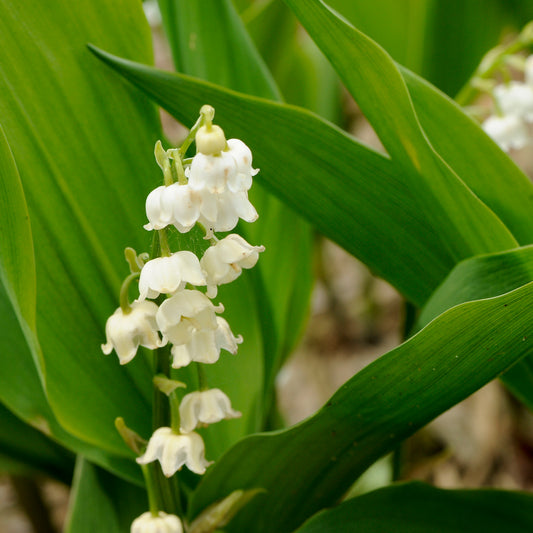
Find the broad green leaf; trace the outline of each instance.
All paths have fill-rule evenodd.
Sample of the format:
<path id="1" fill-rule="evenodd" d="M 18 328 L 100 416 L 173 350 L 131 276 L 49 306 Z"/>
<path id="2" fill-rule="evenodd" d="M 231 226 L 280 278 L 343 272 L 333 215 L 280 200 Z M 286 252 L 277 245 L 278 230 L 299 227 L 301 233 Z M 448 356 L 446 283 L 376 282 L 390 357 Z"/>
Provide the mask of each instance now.
<path id="1" fill-rule="evenodd" d="M 338 501 L 357 477 L 379 457 L 394 449 L 399 443 L 435 417 L 460 401 L 518 361 L 532 350 L 533 282 L 499 297 L 461 304 L 445 312 L 412 338 L 366 367 L 341 387 L 318 413 L 295 427 L 282 431 L 247 437 L 230 450 L 207 472 L 192 501 L 191 518 L 215 501 L 238 489 L 263 488 L 267 493 L 257 495 L 226 528 L 228 532 L 290 532 L 317 511 Z"/>
<path id="2" fill-rule="evenodd" d="M 516 165 L 481 129 L 475 122 L 462 111 L 460 107 L 425 81 L 405 69 L 400 68 L 409 89 L 419 120 L 433 147 L 467 185 L 506 225 L 521 245 L 533 242 L 533 223 L 531 215 L 533 208 L 533 183 Z"/>
<path id="3" fill-rule="evenodd" d="M 456 266 L 434 293 L 420 313 L 418 324 L 419 329 L 425 325 L 431 320 L 446 310 L 461 303 L 477 299 L 494 297 L 508 292 L 533 280 L 533 245 L 501 253 L 479 256 L 463 261 Z M 533 409 L 533 354 L 516 364 L 501 377 L 506 386 L 531 409 Z"/>
<path id="4" fill-rule="evenodd" d="M 312 238 L 309 226 L 264 190 L 254 187 L 249 195 L 261 217 L 256 224 L 243 226 L 240 230 L 249 242 L 262 244 L 267 248 L 250 279 L 251 284 L 240 284 L 241 291 L 225 292 L 223 301 L 227 309 L 237 306 L 246 312 L 243 325 L 253 319 L 249 309 L 254 309 L 260 341 L 253 344 L 249 335 L 253 330 L 249 327 L 238 359 L 250 358 L 265 366 L 263 373 L 252 367 L 246 375 L 243 368 L 228 367 L 231 373 L 227 376 L 217 369 L 212 383 L 220 379 L 230 383 L 228 392 L 232 398 L 237 396 L 245 405 L 247 397 L 259 396 L 263 387 L 267 396 L 271 393 L 275 376 L 294 339 L 294 331 L 300 332 L 306 313 L 312 281 L 311 242 Z M 186 74 L 194 75 L 223 86 L 251 94 L 277 100 L 281 97 L 266 67 L 263 63 L 230 0 L 209 0 L 200 4 L 179 0 L 166 0 L 160 2 L 177 69 Z M 231 439 L 230 444 L 244 434 L 242 428 L 247 422 L 243 419 L 241 424 L 226 426 L 235 428 L 237 438 Z M 223 451 L 225 442 L 217 432 L 213 431 L 218 446 Z M 230 379 L 238 369 L 241 380 Z M 260 422 L 251 427 L 258 429 L 262 427 Z M 273 286 L 278 287 L 275 292 L 267 290 Z M 280 272 L 284 273 L 284 279 L 280 281 Z M 244 301 L 250 299 L 250 304 L 244 306 Z M 194 37 L 194 48 L 189 44 Z M 296 239 L 300 246 L 293 246 Z"/>
<path id="5" fill-rule="evenodd" d="M 97 467 L 79 455 L 77 460 L 66 525 L 64 529 L 65 533 L 93 533 L 97 532 L 114 533 L 128 533 L 132 522 L 135 518 L 148 510 L 148 504 L 145 491 L 120 479 Z"/>
<path id="6" fill-rule="evenodd" d="M 27 337 L 35 338 L 36 309 L 36 278 L 32 236 L 28 210 L 18 171 L 10 148 L 3 130 L 0 125 L 0 209 L 3 215 L 0 219 L 0 233 L 3 237 L 0 241 L 0 278 L 22 327 L 27 333 Z"/>
<path id="7" fill-rule="evenodd" d="M 456 261 L 478 254 L 503 250 L 516 246 L 516 241 L 504 225 L 465 185 L 432 147 L 420 125 L 407 88 L 400 72 L 389 55 L 374 42 L 338 16 L 321 1 L 301 0 L 286 0 L 313 39 L 329 59 L 350 92 L 371 124 L 393 160 L 398 162 L 405 171 L 410 172 L 409 186 L 416 198 L 416 203 L 434 229 L 443 248 Z"/>
<path id="8" fill-rule="evenodd" d="M 143 233 L 145 195 L 160 178 L 159 170 L 153 161 L 152 148 L 160 132 L 155 109 L 145 98 L 116 82 L 87 51 L 86 42 L 92 41 L 132 58 L 150 62 L 150 34 L 139 3 L 129 0 L 43 4 L 25 0 L 0 4 L 0 42 L 4 51 L 0 64 L 0 114 L 3 128 L 18 168 L 29 211 L 33 236 L 37 277 L 37 329 L 45 365 L 39 369 L 46 381 L 46 393 L 55 414 L 66 430 L 79 438 L 119 455 L 131 456 L 113 427 L 114 418 L 121 415 L 138 431 L 149 435 L 151 383 L 142 356 L 126 368 L 120 368 L 115 356 L 104 358 L 99 346 L 104 340 L 105 319 L 116 309 L 120 279 L 128 273 L 121 254 L 128 244 L 141 251 L 149 248 L 150 236 Z M 2 343 L 2 357 L 9 357 L 10 346 Z M 24 271 L 19 271 L 19 286 L 24 283 Z M 17 374 L 10 377 L 17 384 Z"/>
<path id="9" fill-rule="evenodd" d="M 384 488 L 347 501 L 332 509 L 319 512 L 294 533 L 381 533 L 385 532 L 404 533 L 485 533 L 491 531 L 505 531 L 511 533 L 527 533 L 533 529 L 533 496 L 527 493 L 488 489 L 482 490 L 441 490 L 416 481 Z"/>
<path id="10" fill-rule="evenodd" d="M 427 40 L 419 46 L 423 54 L 423 68 L 418 73 L 449 95 L 454 96 L 470 77 L 486 52 L 498 44 L 504 30 L 508 31 L 514 14 L 516 19 L 520 18 L 505 0 L 488 0 L 469 2 L 458 0 L 433 0 L 429 9 L 429 15 L 427 23 Z M 522 18 L 521 26 L 529 21 Z"/>
<path id="11" fill-rule="evenodd" d="M 364 0 L 330 0 L 329 4 L 352 24 L 381 45 L 395 60 L 418 73 L 423 75 L 424 51 L 431 36 L 427 28 L 430 17 L 435 0 L 404 0 L 400 3 L 396 0 L 378 0 L 371 2 Z"/>
<path id="12" fill-rule="evenodd" d="M 0 404 L 0 471 L 12 473 L 35 473 L 44 474 L 59 480 L 67 484 L 71 481 L 74 463 L 72 454 L 49 439 L 36 429 L 25 423 L 10 412 L 4 405 Z"/>
<path id="13" fill-rule="evenodd" d="M 136 464 L 129 460 L 111 455 L 80 440 L 68 433 L 59 424 L 49 405 L 30 350 L 25 340 L 24 334 L 2 285 L 0 283 L 0 313 L 2 328 L 3 355 L 0 359 L 0 400 L 10 411 L 46 436 L 71 450 L 77 450 L 101 466 L 137 484 L 142 484 L 142 478 L 140 470 Z M 39 438 L 35 437 L 37 443 Z"/>
<path id="14" fill-rule="evenodd" d="M 217 108 L 218 122 L 234 136 L 245 140 L 254 150 L 254 162 L 262 170 L 255 179 L 265 185 L 288 205 L 308 219 L 321 232 L 367 264 L 374 272 L 387 280 L 416 304 L 421 305 L 456 262 L 443 250 L 438 237 L 424 218 L 407 184 L 410 175 L 390 159 L 364 146 L 334 126 L 307 111 L 236 93 L 184 75 L 165 72 L 122 59 L 102 51 L 93 49 L 95 53 L 182 122 L 190 123 L 196 109 L 207 101 Z M 269 124 L 269 133 L 265 134 L 262 124 Z"/>
<path id="15" fill-rule="evenodd" d="M 279 100 L 281 96 L 267 68 L 252 42 L 230 0 L 204 0 L 201 4 L 184 0 L 159 0 L 165 28 L 171 47 L 175 66 L 178 71 L 187 74 L 247 93 Z"/>

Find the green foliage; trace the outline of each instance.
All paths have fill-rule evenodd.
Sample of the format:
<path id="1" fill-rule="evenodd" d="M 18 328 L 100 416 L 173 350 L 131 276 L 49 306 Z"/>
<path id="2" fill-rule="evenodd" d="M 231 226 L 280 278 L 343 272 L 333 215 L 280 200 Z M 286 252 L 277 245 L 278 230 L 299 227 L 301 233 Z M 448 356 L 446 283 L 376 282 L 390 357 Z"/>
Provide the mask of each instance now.
<path id="1" fill-rule="evenodd" d="M 348 501 L 331 510 L 318 512 L 339 502 L 358 475 L 426 423 L 502 373 L 505 383 L 528 407 L 533 407 L 531 343 L 533 281 L 533 185 L 454 102 L 419 76 L 396 64 L 392 56 L 453 94 L 507 21 L 522 20 L 529 8 L 515 0 L 516 14 L 501 1 L 462 3 L 437 1 L 377 2 L 389 19 L 368 2 L 335 0 L 332 5 L 383 44 L 391 55 L 319 0 L 274 1 L 257 10 L 241 4 L 242 21 L 231 0 L 159 0 L 177 74 L 152 69 L 150 34 L 138 2 L 97 0 L 39 6 L 26 0 L 0 4 L 0 39 L 5 53 L 0 63 L 0 231 L 0 312 L 3 330 L 0 367 L 0 425 L 10 429 L 0 441 L 3 469 L 33 468 L 66 479 L 71 471 L 71 451 L 79 454 L 67 531 L 127 531 L 133 518 L 147 509 L 139 469 L 113 426 L 117 416 L 146 439 L 152 430 L 152 353 L 144 351 L 125 367 L 101 353 L 105 321 L 117 306 L 119 284 L 128 271 L 121 252 L 127 245 L 148 252 L 152 236 L 143 232 L 143 203 L 148 192 L 162 181 L 151 148 L 161 134 L 154 101 L 188 127 L 193 124 L 203 103 L 216 107 L 216 120 L 231 137 L 242 138 L 254 151 L 254 165 L 261 169 L 250 197 L 260 213 L 260 224 L 239 228 L 250 242 L 267 246 L 257 269 L 219 291 L 232 329 L 246 339 L 237 357 L 226 356 L 206 370 L 209 381 L 227 392 L 244 417 L 202 429 L 209 459 L 220 458 L 202 479 L 180 472 L 183 504 L 191 521 L 215 503 L 254 495 L 224 529 L 230 532 L 395 531 L 465 531 L 472 516 L 471 531 L 504 528 L 513 516 L 513 531 L 531 530 L 528 495 L 499 492 L 446 492 L 415 484 L 392 487 Z M 356 256 L 421 309 L 416 335 L 351 378 L 318 413 L 293 428 L 249 435 L 269 427 L 275 376 L 296 342 L 304 324 L 312 281 L 313 226 Z M 373 150 L 339 129 L 339 78 L 356 101 L 382 142 L 386 153 Z M 171 245 L 185 248 L 195 244 L 199 236 L 171 235 Z M 194 389 L 199 378 L 188 368 L 172 374 Z M 204 516 L 232 515 L 221 507 Z M 307 108 L 283 104 L 283 97 Z M 459 60 L 453 50 L 466 50 Z M 310 35 L 301 36 L 300 22 Z"/>
<path id="2" fill-rule="evenodd" d="M 66 519 L 65 533 L 92 533 L 99 531 L 110 533 L 121 533 L 129 531 L 131 523 L 136 517 L 146 511 L 147 504 L 145 491 L 120 479 L 97 467 L 79 456 L 76 466 L 67 520 Z"/>
<path id="3" fill-rule="evenodd" d="M 432 419 L 472 393 L 531 351 L 531 339 L 528 335 L 532 318 L 533 283 L 496 298 L 466 303 L 446 311 L 415 336 L 365 368 L 344 384 L 317 414 L 293 428 L 272 434 L 251 436 L 236 445 L 211 468 L 194 497 L 191 511 L 193 516 L 207 505 L 238 488 L 265 488 L 268 492 L 259 495 L 236 517 L 228 531 L 242 531 L 244 527 L 253 532 L 290 531 L 319 509 L 332 505 L 347 491 L 353 480 L 381 456 L 392 450 L 403 440 Z"/>
<path id="4" fill-rule="evenodd" d="M 436 533 L 485 533 L 489 531 L 508 531 L 514 533 L 526 533 L 533 527 L 532 498 L 530 494 L 498 490 L 442 490 L 420 483 L 412 482 L 388 487 L 348 501 L 333 509 L 321 512 L 307 522 L 294 533 L 380 533 L 387 531 L 398 533 L 425 533 L 429 531 Z"/>

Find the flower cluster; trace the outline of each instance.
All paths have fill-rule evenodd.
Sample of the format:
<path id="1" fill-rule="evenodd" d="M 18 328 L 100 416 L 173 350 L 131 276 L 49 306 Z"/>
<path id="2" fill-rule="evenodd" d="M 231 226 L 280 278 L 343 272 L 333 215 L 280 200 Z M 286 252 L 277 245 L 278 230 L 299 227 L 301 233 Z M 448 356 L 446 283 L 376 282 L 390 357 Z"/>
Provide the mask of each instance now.
<path id="1" fill-rule="evenodd" d="M 505 151 L 522 148 L 528 144 L 532 136 L 529 125 L 533 123 L 533 56 L 529 56 L 525 62 L 525 82 L 509 81 L 508 83 L 496 85 L 492 91 L 495 107 L 495 113 L 490 116 L 483 122 L 482 127 L 487 134 Z"/>
<path id="2" fill-rule="evenodd" d="M 264 247 L 251 245 L 235 233 L 220 239 L 214 233 L 234 230 L 239 218 L 251 223 L 259 216 L 247 198 L 253 177 L 258 171 L 252 167 L 252 152 L 242 141 L 235 139 L 226 140 L 222 130 L 211 123 L 214 110 L 207 105 L 201 109 L 201 118 L 181 148 L 164 151 L 160 143 L 156 145 L 156 159 L 163 171 L 166 183 L 149 193 L 146 201 L 147 229 L 158 231 L 159 254 L 146 261 L 136 257 L 132 269 L 121 290 L 121 305 L 108 320 L 106 326 L 107 343 L 101 346 L 105 355 L 115 349 L 121 365 L 134 359 L 139 345 L 154 350 L 168 345 L 171 368 L 178 369 L 193 363 L 213 364 L 217 362 L 223 349 L 235 355 L 243 337 L 234 335 L 227 321 L 219 315 L 224 311 L 223 305 L 212 301 L 217 295 L 219 286 L 233 281 L 246 269 L 254 267 Z M 208 389 L 203 382 L 202 390 L 188 393 L 179 401 L 176 392 L 170 392 L 172 424 L 158 428 L 151 437 L 144 453 L 136 459 L 141 466 L 159 460 L 164 475 L 170 477 L 184 466 L 196 474 L 203 474 L 210 463 L 206 459 L 203 438 L 194 430 L 204 425 L 240 416 L 225 393 L 216 388 Z M 195 225 L 199 225 L 205 232 L 209 245 L 200 259 L 192 251 L 184 250 L 172 252 L 168 245 L 167 232 L 171 225 L 183 234 Z M 142 515 L 132 524 L 132 531 L 182 531 L 178 518 L 161 512 L 157 516 L 153 512 Z M 139 297 L 130 304 L 127 297 L 129 285 L 138 278 Z M 184 155 L 195 134 L 197 153 L 191 160 L 185 160 Z"/>

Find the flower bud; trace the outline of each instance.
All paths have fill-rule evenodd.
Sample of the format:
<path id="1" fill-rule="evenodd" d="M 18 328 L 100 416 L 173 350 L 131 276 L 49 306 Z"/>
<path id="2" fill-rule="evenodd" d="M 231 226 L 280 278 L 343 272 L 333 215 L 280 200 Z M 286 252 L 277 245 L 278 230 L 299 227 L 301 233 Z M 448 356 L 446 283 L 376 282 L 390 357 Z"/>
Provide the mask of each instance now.
<path id="1" fill-rule="evenodd" d="M 206 126 L 200 127 L 195 138 L 198 151 L 205 155 L 214 155 L 220 153 L 226 146 L 226 139 L 223 131 L 219 126 L 215 125 Z"/>

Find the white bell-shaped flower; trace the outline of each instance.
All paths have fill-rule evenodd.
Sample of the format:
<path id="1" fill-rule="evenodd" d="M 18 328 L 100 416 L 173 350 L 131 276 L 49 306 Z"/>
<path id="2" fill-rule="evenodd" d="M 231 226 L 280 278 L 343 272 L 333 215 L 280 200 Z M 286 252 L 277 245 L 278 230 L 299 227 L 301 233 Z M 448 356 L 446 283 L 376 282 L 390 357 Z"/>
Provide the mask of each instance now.
<path id="1" fill-rule="evenodd" d="M 492 116 L 488 118 L 483 122 L 482 127 L 485 132 L 505 151 L 512 149 L 519 149 L 525 146 L 529 141 L 527 129 L 524 123 L 518 116 L 512 115 L 500 116 Z"/>
<path id="2" fill-rule="evenodd" d="M 146 301 L 134 301 L 131 305 L 131 311 L 125 314 L 120 306 L 108 319 L 106 323 L 106 332 L 107 342 L 101 346 L 102 352 L 108 356 L 114 348 L 119 358 L 120 364 L 125 364 L 132 360 L 136 354 L 139 345 L 143 346 L 150 349 L 155 349 L 163 346 L 167 342 L 160 339 L 158 333 L 158 329 L 155 318 L 158 308 L 155 303 Z"/>
<path id="3" fill-rule="evenodd" d="M 146 212 L 149 223 L 143 226 L 148 230 L 157 230 L 162 229 L 168 225 L 173 225 L 182 233 L 188 232 L 194 225 L 197 221 L 200 215 L 201 197 L 186 184 L 173 183 L 172 185 L 158 187 L 149 194 L 146 201 Z"/>
<path id="4" fill-rule="evenodd" d="M 206 190 L 211 193 L 220 193 L 226 190 L 228 181 L 233 181 L 237 179 L 237 165 L 234 159 L 229 152 L 223 151 L 216 155 L 206 155 L 200 152 L 195 155 L 190 166 L 187 173 L 189 180 L 189 186 L 195 191 Z"/>
<path id="5" fill-rule="evenodd" d="M 185 465 L 191 471 L 198 474 L 204 474 L 207 467 L 212 464 L 205 459 L 205 446 L 202 437 L 198 434 L 193 432 L 185 434 L 175 433 L 170 427 L 161 427 L 155 431 L 150 439 L 145 453 L 135 461 L 140 464 L 147 464 L 156 460 L 159 460 L 163 472 L 166 477 L 170 477 Z"/>
<path id="6" fill-rule="evenodd" d="M 217 293 L 217 285 L 229 283 L 236 279 L 241 273 L 243 268 L 248 269 L 253 267 L 257 263 L 260 252 L 264 251 L 264 246 L 253 246 L 248 243 L 239 235 L 235 234 L 231 234 L 218 242 L 217 244 L 208 248 L 199 262 L 205 274 L 207 282 L 207 293 L 209 297 L 214 297 Z"/>
<path id="7" fill-rule="evenodd" d="M 201 269 L 198 258 L 191 251 L 179 251 L 167 257 L 159 257 L 151 260 L 146 263 L 141 271 L 140 275 L 139 284 L 140 300 L 147 298 L 156 298 L 160 293 L 171 294 L 183 287 L 188 283 L 197 286 L 206 285 L 206 281 Z"/>
<path id="8" fill-rule="evenodd" d="M 185 395 L 182 400 L 179 407 L 180 417 L 180 431 L 185 434 L 192 431 L 200 424 L 210 424 L 218 422 L 225 419 L 239 418 L 241 413 L 232 409 L 230 400 L 226 394 L 219 389 L 216 388 L 203 391 L 198 391 Z"/>
<path id="9" fill-rule="evenodd" d="M 144 513 L 133 521 L 130 531 L 132 533 L 183 533 L 183 527 L 180 519 L 176 516 L 159 511 L 156 517 L 150 512 Z"/>
<path id="10" fill-rule="evenodd" d="M 516 81 L 512 81 L 506 84 L 502 84 L 495 87 L 493 93 L 500 109 L 504 115 L 515 115 L 528 122 L 533 122 L 533 87 L 524 83 Z"/>
<path id="11" fill-rule="evenodd" d="M 178 292 L 174 295 L 163 302 L 158 310 L 156 317 L 157 324 L 164 337 L 177 345 L 184 344 L 190 341 L 194 330 L 201 331 L 214 331 L 217 327 L 216 312 L 222 312 L 224 309 L 222 305 L 215 306 L 206 295 L 198 291 L 185 289 Z"/>
<path id="12" fill-rule="evenodd" d="M 252 153 L 248 146 L 242 141 L 238 139 L 228 139 L 227 144 L 229 149 L 228 152 L 234 159 L 236 163 L 237 172 L 233 180 L 228 180 L 227 185 L 230 191 L 235 192 L 246 191 L 250 189 L 252 185 L 252 179 L 259 171 L 259 169 L 252 169 Z"/>
<path id="13" fill-rule="evenodd" d="M 211 228 L 215 231 L 230 231 L 234 229 L 240 218 L 248 222 L 254 222 L 258 217 L 257 211 L 248 199 L 248 195 L 246 191 L 233 193 L 228 190 L 218 194 L 213 194 L 206 191 L 199 191 L 202 197 L 201 212 L 200 220 L 206 227 Z"/>
<path id="14" fill-rule="evenodd" d="M 200 330 L 192 328 L 187 332 L 190 336 L 188 342 L 181 344 L 175 344 L 170 351 L 173 357 L 172 368 L 178 368 L 184 367 L 193 362 L 197 362 L 207 364 L 212 364 L 217 362 L 220 356 L 221 348 L 233 354 L 237 353 L 238 345 L 243 341 L 242 336 L 235 336 L 226 320 L 217 316 L 216 319 L 217 326 L 215 330 L 207 329 Z"/>

